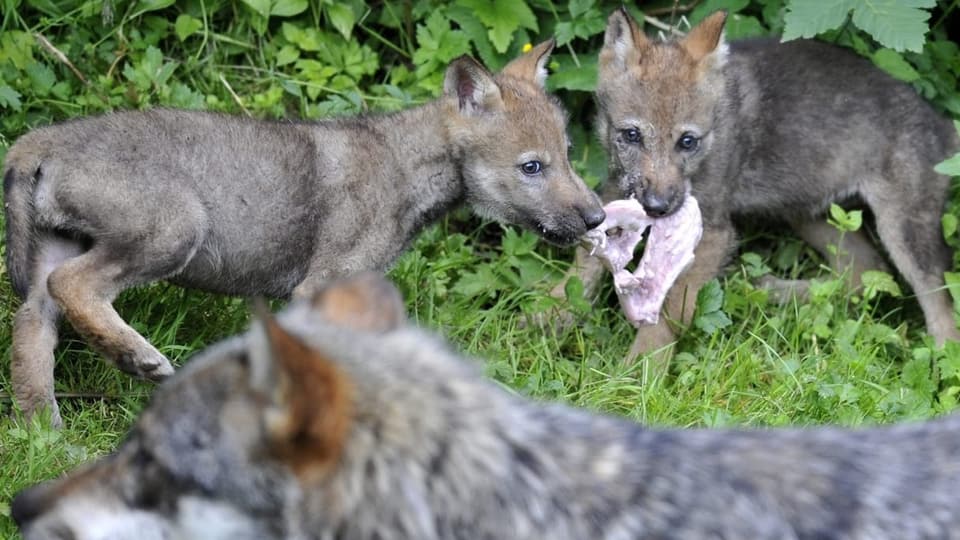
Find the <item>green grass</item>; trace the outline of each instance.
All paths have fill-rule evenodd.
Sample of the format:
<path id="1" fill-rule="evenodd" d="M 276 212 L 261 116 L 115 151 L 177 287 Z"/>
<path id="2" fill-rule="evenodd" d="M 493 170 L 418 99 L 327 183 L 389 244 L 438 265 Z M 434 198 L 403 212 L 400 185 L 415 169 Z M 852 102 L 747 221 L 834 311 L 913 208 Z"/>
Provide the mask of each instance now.
<path id="1" fill-rule="evenodd" d="M 882 293 L 869 300 L 852 297 L 809 249 L 777 230 L 751 231 L 727 275 L 709 287 L 700 297 L 700 315 L 679 343 L 668 374 L 656 376 L 645 362 L 628 365 L 622 361 L 635 333 L 619 311 L 609 286 L 597 308 L 586 308 L 574 289 L 570 304 L 580 317 L 577 326 L 556 333 L 525 325 L 528 315 L 558 304 L 546 294 L 565 271 L 573 252 L 543 245 L 531 234 L 483 222 L 459 211 L 422 234 L 389 275 L 403 293 L 412 319 L 447 336 L 461 349 L 484 360 L 487 373 L 511 391 L 536 399 L 560 401 L 658 426 L 767 426 L 837 424 L 852 426 L 925 418 L 953 409 L 960 386 L 960 346 L 932 350 L 915 299 Z M 491 48 L 486 27 L 465 12 L 413 1 L 410 7 L 367 12 L 363 1 L 350 1 L 355 17 L 350 44 L 340 38 L 346 19 L 334 30 L 328 8 L 313 7 L 294 17 L 262 17 L 238 2 L 190 1 L 115 2 L 3 2 L 0 39 L 0 161 L 12 140 L 33 126 L 106 110 L 160 105 L 209 109 L 256 116 L 306 118 L 398 108 L 427 99 L 438 91 L 446 61 L 464 52 L 476 52 L 488 65 L 500 66 L 526 43 L 547 37 L 557 21 L 599 20 L 555 54 L 556 88 L 571 112 L 572 156 L 579 172 L 593 184 L 605 174 L 603 152 L 590 135 L 591 103 L 587 74 L 576 58 L 593 59 L 601 41 L 602 20 L 620 1 L 601 2 L 574 16 L 566 4 L 530 3 L 542 32 L 517 27 L 505 50 Z M 41 418 L 27 425 L 16 414 L 9 393 L 10 329 L 18 303 L 0 266 L 0 527 L 0 538 L 16 536 L 7 505 L 18 489 L 55 476 L 114 448 L 149 397 L 153 385 L 135 380 L 108 366 L 66 327 L 57 354 L 56 387 L 66 427 L 54 433 Z M 203 347 L 244 329 L 248 318 L 246 302 L 157 284 L 125 292 L 116 304 L 121 315 L 179 365 Z M 773 305 L 751 282 L 770 272 L 783 277 L 816 277 L 819 284 L 808 304 Z M 944 62 L 909 57 L 922 68 L 924 95 L 943 105 L 955 102 L 955 75 Z M 782 27 L 753 3 L 745 9 L 761 32 Z M 34 39 L 39 32 L 71 62 L 69 66 Z M 953 58 L 941 31 L 938 50 Z"/>

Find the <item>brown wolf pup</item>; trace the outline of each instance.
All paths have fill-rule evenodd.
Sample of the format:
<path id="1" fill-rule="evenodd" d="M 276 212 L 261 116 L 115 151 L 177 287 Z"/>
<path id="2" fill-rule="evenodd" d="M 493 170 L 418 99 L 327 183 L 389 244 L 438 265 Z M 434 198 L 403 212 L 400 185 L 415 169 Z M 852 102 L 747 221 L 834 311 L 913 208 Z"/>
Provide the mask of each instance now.
<path id="1" fill-rule="evenodd" d="M 60 480 L 23 491 L 12 501 L 11 514 L 27 540 L 77 539 L 148 540 L 165 538 L 394 540 L 469 539 L 873 539 L 957 539 L 956 492 L 960 479 L 960 417 L 880 429 L 650 430 L 623 420 L 523 399 L 484 379 L 475 367 L 434 336 L 406 324 L 399 295 L 380 278 L 368 275 L 335 285 L 286 309 L 276 320 L 262 316 L 250 332 L 212 347 L 157 389 L 150 404 L 116 452 Z"/>
<path id="2" fill-rule="evenodd" d="M 850 51 L 815 41 L 800 40 L 782 43 L 771 40 L 723 41 L 724 13 L 716 13 L 691 30 L 686 37 L 662 43 L 647 38 L 624 8 L 611 14 L 599 60 L 598 103 L 598 132 L 609 153 L 608 199 L 636 197 L 650 216 L 668 216 L 691 194 L 697 198 L 703 215 L 704 232 L 693 262 L 670 291 L 659 324 L 640 328 L 629 357 L 662 349 L 676 338 L 668 320 L 689 324 L 699 288 L 718 274 L 735 249 L 734 217 L 785 219 L 802 237 L 825 256 L 837 271 L 847 270 L 856 287 L 864 270 L 884 267 L 884 261 L 863 232 L 849 233 L 841 238 L 822 217 L 831 202 L 866 204 L 875 218 L 878 236 L 895 267 L 915 291 L 930 333 L 938 344 L 960 338 L 943 276 L 952 258 L 942 236 L 940 220 L 947 196 L 949 178 L 933 171 L 934 165 L 958 150 L 956 130 L 908 86 L 895 80 Z M 580 259 L 589 290 L 602 275 L 599 263 Z M 840 246 L 835 255 L 828 248 L 831 244 Z"/>
<path id="3" fill-rule="evenodd" d="M 61 314 L 93 347 L 126 372 L 157 381 L 173 373 L 171 362 L 121 319 L 110 304 L 123 289 L 162 279 L 189 287 L 228 294 L 282 297 L 307 293 L 325 280 L 363 270 L 385 270 L 422 228 L 464 201 L 482 216 L 529 227 L 555 243 L 570 244 L 605 218 L 599 201 L 568 164 L 564 110 L 542 90 L 553 41 L 539 45 L 494 75 L 466 56 L 448 66 L 441 99 L 397 114 L 341 119 L 317 123 L 266 122 L 199 112 L 168 110 L 115 113 L 34 130 L 21 138 L 7 153 L 4 176 L 7 264 L 15 292 L 25 300 L 15 317 L 12 353 L 12 378 L 15 397 L 28 415 L 42 406 L 51 406 L 54 424 L 61 423 L 53 393 L 54 351 Z"/>

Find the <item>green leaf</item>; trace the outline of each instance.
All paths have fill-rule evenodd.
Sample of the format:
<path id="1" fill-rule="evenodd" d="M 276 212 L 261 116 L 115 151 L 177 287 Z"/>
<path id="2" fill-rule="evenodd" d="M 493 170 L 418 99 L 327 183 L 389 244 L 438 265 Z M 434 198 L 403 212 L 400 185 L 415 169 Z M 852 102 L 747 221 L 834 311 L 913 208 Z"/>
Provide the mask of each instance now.
<path id="1" fill-rule="evenodd" d="M 495 49 L 500 53 L 504 53 L 511 43 L 513 34 L 518 28 L 523 27 L 534 31 L 538 31 L 537 19 L 524 0 L 459 0 L 457 4 L 471 9 L 480 20 L 488 29 L 488 36 Z"/>
<path id="2" fill-rule="evenodd" d="M 952 272 L 944 272 L 944 278 L 946 286 L 953 300 L 955 313 L 960 307 L 960 273 Z"/>
<path id="3" fill-rule="evenodd" d="M 597 82 L 598 71 L 596 55 L 579 57 L 581 65 L 577 66 L 569 55 L 559 54 L 552 57 L 558 64 L 558 69 L 553 70 L 547 80 L 549 90 L 563 89 L 591 92 L 595 90 Z"/>
<path id="4" fill-rule="evenodd" d="M 309 5 L 307 0 L 275 0 L 269 10 L 269 15 L 274 16 L 289 17 L 297 15 L 301 13 L 307 9 Z"/>
<path id="5" fill-rule="evenodd" d="M 842 25 L 852 10 L 852 23 L 867 32 L 882 45 L 898 51 L 908 50 L 922 52 L 924 37 L 928 30 L 927 21 L 931 14 L 925 10 L 935 6 L 935 0 L 795 0 L 788 3 L 784 21 L 785 25 L 782 40 L 786 41 L 800 37 L 813 37 L 822 32 L 836 28 Z"/>
<path id="6" fill-rule="evenodd" d="M 277 53 L 275 57 L 276 65 L 281 66 L 295 62 L 299 58 L 300 52 L 297 48 L 290 45 L 284 45 Z"/>
<path id="7" fill-rule="evenodd" d="M 862 0 L 854 10 L 852 20 L 855 25 L 872 35 L 880 44 L 898 51 L 907 50 L 922 52 L 925 34 L 928 30 L 927 22 L 931 12 L 924 10 L 936 6 L 935 0 Z"/>
<path id="8" fill-rule="evenodd" d="M 240 0 L 249 7 L 255 12 L 264 18 L 268 18 L 270 14 L 271 8 L 271 4 L 270 0 Z"/>
<path id="9" fill-rule="evenodd" d="M 799 38 L 811 38 L 824 31 L 836 28 L 843 24 L 851 10 L 858 4 L 858 0 L 793 0 L 787 4 L 787 8 L 784 18 L 784 30 L 782 36 L 782 41 L 787 41 Z"/>
<path id="10" fill-rule="evenodd" d="M 176 19 L 174 27 L 176 35 L 180 41 L 184 41 L 191 35 L 200 30 L 203 26 L 203 22 L 196 18 L 186 14 L 181 14 Z"/>
<path id="11" fill-rule="evenodd" d="M 348 5 L 340 3 L 333 3 L 325 6 L 325 10 L 329 18 L 330 22 L 334 27 L 345 39 L 349 39 L 356 20 L 354 12 Z"/>
<path id="12" fill-rule="evenodd" d="M 489 39 L 487 29 L 471 10 L 463 6 L 450 6 L 447 11 L 449 18 L 455 22 L 472 43 L 484 65 L 493 70 L 499 70 L 505 63 L 500 55 L 495 52 Z"/>
<path id="13" fill-rule="evenodd" d="M 727 39 L 739 39 L 763 36 L 767 36 L 768 32 L 756 17 L 743 15 L 735 13 L 729 16 L 725 24 L 725 35 Z"/>
<path id="14" fill-rule="evenodd" d="M 52 69 L 45 64 L 38 62 L 33 62 L 27 66 L 26 72 L 31 82 L 32 88 L 38 95 L 43 96 L 48 94 L 56 82 L 56 77 Z"/>
<path id="15" fill-rule="evenodd" d="M 848 212 L 835 203 L 832 203 L 829 210 L 830 216 L 829 222 L 841 231 L 851 232 L 859 230 L 862 225 L 862 210 L 852 210 Z"/>
<path id="16" fill-rule="evenodd" d="M 891 275 L 887 272 L 872 270 L 863 272 L 861 278 L 864 288 L 864 296 L 868 299 L 872 299 L 880 292 L 885 292 L 896 298 L 902 297 L 902 292 L 899 286 Z"/>
<path id="17" fill-rule="evenodd" d="M 141 0 L 137 5 L 137 7 L 135 11 L 137 15 L 147 12 L 163 9 L 174 4 L 176 0 Z"/>
<path id="18" fill-rule="evenodd" d="M 699 291 L 697 301 L 697 310 L 707 313 L 719 310 L 723 304 L 723 290 L 718 280 L 714 279 L 705 284 Z"/>
<path id="19" fill-rule="evenodd" d="M 569 12 L 572 19 L 575 19 L 592 10 L 597 0 L 570 0 L 568 6 Z"/>
<path id="20" fill-rule="evenodd" d="M 5 84 L 0 84 L 0 106 L 16 111 L 20 111 L 22 108 L 22 104 L 20 99 L 21 95 L 16 90 Z"/>
<path id="21" fill-rule="evenodd" d="M 947 213 L 942 216 L 941 220 L 943 235 L 945 239 L 949 239 L 956 235 L 960 221 L 957 216 L 951 213 Z"/>
<path id="22" fill-rule="evenodd" d="M 958 153 L 953 156 L 943 161 L 935 166 L 934 170 L 939 173 L 949 176 L 960 176 L 960 153 Z M 960 135 L 960 120 L 954 120 L 954 127 Z"/>
<path id="23" fill-rule="evenodd" d="M 918 72 L 906 61 L 900 53 L 888 48 L 882 48 L 873 53 L 872 58 L 873 63 L 888 73 L 895 78 L 907 82 L 911 82 L 917 80 L 920 76 Z"/>
<path id="24" fill-rule="evenodd" d="M 919 349 L 914 351 L 914 358 L 905 363 L 902 369 L 901 378 L 905 385 L 923 394 L 931 394 L 937 389 L 932 379 L 929 349 Z"/>

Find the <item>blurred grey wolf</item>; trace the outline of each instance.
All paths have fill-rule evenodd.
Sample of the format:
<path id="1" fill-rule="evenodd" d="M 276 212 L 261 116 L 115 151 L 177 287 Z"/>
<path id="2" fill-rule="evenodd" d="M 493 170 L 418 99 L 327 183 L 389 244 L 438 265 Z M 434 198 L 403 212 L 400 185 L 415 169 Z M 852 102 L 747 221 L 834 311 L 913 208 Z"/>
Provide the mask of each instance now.
<path id="1" fill-rule="evenodd" d="M 308 292 L 326 280 L 359 271 L 386 269 L 421 229 L 464 201 L 482 216 L 529 227 L 555 243 L 568 244 L 604 219 L 598 196 L 589 190 L 568 164 L 565 112 L 542 90 L 553 41 L 539 45 L 494 76 L 467 56 L 452 63 L 447 70 L 442 99 L 404 112 L 315 123 L 265 122 L 206 113 L 170 110 L 115 113 L 34 130 L 23 137 L 7 152 L 4 177 L 8 268 L 15 292 L 25 299 L 15 318 L 12 372 L 14 395 L 27 414 L 49 405 L 55 425 L 61 423 L 53 392 L 53 353 L 61 314 L 96 349 L 124 371 L 156 381 L 174 372 L 169 360 L 122 320 L 110 304 L 123 289 L 162 279 L 184 286 L 233 295 L 297 296 Z"/>
<path id="2" fill-rule="evenodd" d="M 381 539 L 738 539 L 957 539 L 956 490 L 960 481 L 960 416 L 881 429 L 649 430 L 629 422 L 562 406 L 536 403 L 500 389 L 438 338 L 405 323 L 400 296 L 378 276 L 367 275 L 334 285 L 289 307 L 275 319 L 261 316 L 250 332 L 211 347 L 157 389 L 150 404 L 116 452 L 62 479 L 25 490 L 12 501 L 11 514 L 27 540 L 71 539 L 251 538 Z"/>
<path id="3" fill-rule="evenodd" d="M 647 38 L 630 15 L 622 8 L 610 16 L 600 57 L 597 94 L 599 135 L 608 150 L 610 175 L 606 199 L 637 197 L 649 215 L 660 216 L 674 212 L 689 192 L 699 200 L 705 228 L 693 262 L 670 291 L 660 323 L 639 329 L 630 357 L 660 349 L 675 341 L 669 319 L 685 325 L 692 319 L 698 290 L 719 273 L 735 248 L 734 217 L 786 220 L 804 239 L 824 255 L 838 271 L 848 270 L 853 285 L 858 287 L 864 270 L 885 268 L 885 262 L 863 231 L 840 236 L 822 217 L 831 202 L 865 204 L 874 214 L 879 238 L 896 268 L 916 293 L 930 333 L 938 343 L 960 339 L 943 276 L 952 258 L 942 236 L 940 221 L 948 191 L 949 178 L 932 171 L 935 164 L 953 154 L 960 147 L 955 129 L 907 85 L 896 81 L 850 51 L 819 42 L 802 40 L 780 43 L 771 40 L 723 41 L 724 13 L 716 13 L 691 30 L 686 37 L 662 43 Z M 580 258 L 588 291 L 603 276 L 598 263 Z M 832 244 L 841 248 L 834 254 L 827 248 Z"/>

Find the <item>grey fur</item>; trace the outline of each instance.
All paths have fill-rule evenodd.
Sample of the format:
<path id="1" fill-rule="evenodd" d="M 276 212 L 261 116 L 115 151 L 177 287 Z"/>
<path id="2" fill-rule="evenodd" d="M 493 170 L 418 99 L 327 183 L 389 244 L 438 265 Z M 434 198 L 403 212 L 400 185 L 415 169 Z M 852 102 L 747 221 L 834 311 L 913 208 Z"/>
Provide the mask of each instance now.
<path id="1" fill-rule="evenodd" d="M 457 60 L 448 68 L 442 99 L 401 113 L 308 123 L 270 122 L 199 112 L 168 110 L 114 113 L 38 129 L 22 137 L 7 153 L 4 178 L 7 237 L 7 265 L 15 291 L 26 300 L 16 315 L 12 367 L 15 396 L 28 414 L 43 406 L 52 406 L 55 425 L 60 421 L 53 395 L 53 351 L 61 312 L 88 343 L 126 372 L 156 380 L 172 374 L 172 364 L 122 320 L 109 304 L 125 288 L 163 279 L 185 286 L 221 293 L 281 297 L 308 293 L 326 280 L 364 270 L 386 270 L 421 229 L 464 201 L 482 216 L 523 225 L 558 243 L 570 243 L 604 218 L 598 200 L 566 162 L 565 112 L 543 90 L 542 71 L 554 44 L 546 41 L 493 76 L 469 57 Z M 525 175 L 519 166 L 534 159 L 543 163 L 542 172 Z"/>
<path id="2" fill-rule="evenodd" d="M 270 420 L 278 391 L 259 374 L 279 360 L 262 351 L 264 336 L 259 328 L 209 349 L 156 391 L 153 400 L 116 453 L 69 477 L 21 492 L 10 507 L 27 540 L 111 538 L 115 540 L 178 537 L 190 527 L 187 512 L 208 516 L 204 537 L 216 539 L 223 528 L 234 538 L 397 539 L 820 539 L 960 539 L 955 500 L 960 474 L 960 417 L 872 429 L 651 430 L 620 419 L 523 399 L 482 378 L 475 367 L 434 336 L 408 325 L 370 332 L 328 322 L 302 301 L 279 316 L 281 327 L 338 369 L 352 393 L 348 430 L 339 460 L 310 474 L 296 473 L 271 450 Z M 363 309 L 391 311 L 397 296 L 379 295 Z M 317 389 L 312 397 L 298 396 L 329 413 L 329 397 Z"/>
<path id="3" fill-rule="evenodd" d="M 878 236 L 892 261 L 917 295 L 935 342 L 960 339 L 943 276 L 952 259 L 941 233 L 940 220 L 947 197 L 949 178 L 933 172 L 933 166 L 959 149 L 957 135 L 951 123 L 936 113 L 911 87 L 895 80 L 849 50 L 804 39 L 782 43 L 764 39 L 725 43 L 721 34 L 725 15 L 716 13 L 682 39 L 656 43 L 644 36 L 625 9 L 611 14 L 600 61 L 598 132 L 610 153 L 609 198 L 636 196 L 647 208 L 669 213 L 676 209 L 688 191 L 699 200 L 706 229 L 694 263 L 673 288 L 660 325 L 639 330 L 632 354 L 654 351 L 674 341 L 667 319 L 690 323 L 698 288 L 718 274 L 735 247 L 734 218 L 786 220 L 840 272 L 848 270 L 856 287 L 864 270 L 883 268 L 885 262 L 862 231 L 840 238 L 822 217 L 831 202 L 856 202 L 868 206 L 876 218 Z M 698 148 L 686 152 L 678 146 L 685 132 L 700 138 Z M 628 129 L 638 129 L 643 142 L 633 144 L 624 139 Z M 828 251 L 830 243 L 840 245 L 840 255 Z"/>

